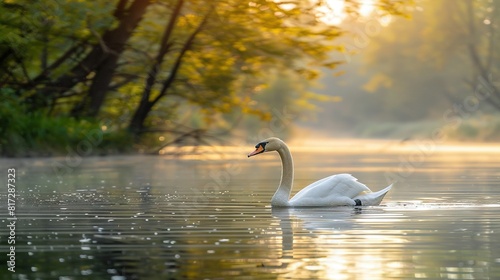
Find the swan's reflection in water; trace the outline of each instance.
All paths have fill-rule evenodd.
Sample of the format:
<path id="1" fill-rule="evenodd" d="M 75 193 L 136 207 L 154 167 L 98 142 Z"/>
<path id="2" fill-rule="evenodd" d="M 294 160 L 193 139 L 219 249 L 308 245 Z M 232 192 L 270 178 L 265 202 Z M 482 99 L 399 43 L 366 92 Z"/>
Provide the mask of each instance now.
<path id="1" fill-rule="evenodd" d="M 296 230 L 300 228 L 309 230 L 309 234 L 303 235 L 302 233 L 301 237 L 307 236 L 312 237 L 316 237 L 319 235 L 313 232 L 323 230 L 333 232 L 331 233 L 352 229 L 352 216 L 361 213 L 361 208 L 343 207 L 337 207 L 337 209 L 311 208 L 307 208 L 273 208 L 272 213 L 273 217 L 278 218 L 281 230 L 282 230 L 282 248 L 284 256 L 288 254 L 293 254 L 294 226 L 295 225 Z"/>
<path id="2" fill-rule="evenodd" d="M 436 279 L 497 279 L 491 276 L 500 275 L 500 254 L 491 252 L 497 248 L 498 235 L 492 232 L 489 226 L 483 228 L 481 220 L 496 221 L 495 209 L 476 207 L 467 208 L 423 205 L 407 205 L 405 202 L 404 206 L 356 208 L 335 208 L 273 209 L 272 214 L 281 230 L 281 236 L 277 236 L 275 243 L 281 243 L 281 258 L 283 262 L 279 271 L 279 279 Z M 437 217 L 435 222 L 431 222 L 431 217 Z"/>
<path id="3" fill-rule="evenodd" d="M 407 242 L 400 230 L 394 228 L 376 228 L 377 223 L 387 225 L 387 218 L 397 223 L 397 219 L 380 209 L 368 209 L 345 207 L 335 208 L 272 208 L 272 216 L 278 219 L 282 233 L 281 238 L 282 264 L 275 269 L 287 270 L 280 275 L 284 278 L 291 277 L 295 279 L 300 278 L 341 279 L 384 279 L 388 274 L 392 277 L 405 275 L 401 269 L 404 265 L 404 256 L 399 256 L 393 250 L 403 246 Z"/>

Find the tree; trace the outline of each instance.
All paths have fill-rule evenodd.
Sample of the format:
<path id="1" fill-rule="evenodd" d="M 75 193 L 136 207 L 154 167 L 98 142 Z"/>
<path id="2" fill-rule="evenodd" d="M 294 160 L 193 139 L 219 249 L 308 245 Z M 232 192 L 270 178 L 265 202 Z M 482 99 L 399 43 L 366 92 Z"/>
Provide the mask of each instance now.
<path id="1" fill-rule="evenodd" d="M 474 81 L 468 81 L 473 90 L 480 90 L 478 87 L 486 87 L 481 90 L 487 91 L 484 95 L 488 103 L 500 111 L 500 92 L 499 83 L 494 80 L 500 73 L 500 57 L 496 48 L 500 42 L 500 29 L 499 25 L 500 15 L 500 3 L 497 1 L 479 1 L 467 0 L 461 10 L 464 19 L 462 28 L 466 42 L 470 61 L 473 67 L 472 78 L 479 77 Z M 463 22 L 457 22 L 458 25 Z"/>
<path id="2" fill-rule="evenodd" d="M 175 60 L 172 65 L 168 76 L 161 84 L 161 88 L 159 92 L 154 98 L 153 100 L 150 100 L 151 93 L 158 78 L 158 73 L 161 69 L 161 66 L 164 61 L 165 56 L 173 44 L 171 40 L 172 33 L 184 4 L 184 0 L 178 0 L 173 10 L 166 26 L 161 40 L 159 49 L 155 59 L 152 64 L 147 76 L 145 88 L 140 102 L 130 121 L 129 129 L 135 133 L 140 133 L 143 129 L 144 122 L 148 114 L 156 103 L 167 94 L 167 91 L 174 81 L 175 80 L 183 59 L 187 52 L 191 49 L 196 37 L 202 30 L 206 24 L 213 10 L 213 6 L 209 4 L 209 10 L 198 25 L 192 32 L 183 44 L 180 49 Z"/>
<path id="3" fill-rule="evenodd" d="M 96 44 L 85 60 L 81 62 L 73 72 L 65 76 L 61 77 L 57 83 L 65 83 L 75 79 L 79 72 L 88 74 L 92 69 L 94 73 L 91 85 L 89 89 L 87 97 L 85 98 L 73 108 L 72 113 L 76 115 L 86 115 L 95 117 L 98 113 L 103 103 L 110 84 L 113 78 L 118 61 L 125 48 L 125 45 L 138 25 L 146 11 L 146 8 L 153 2 L 150 0 L 134 0 L 133 2 L 128 0 L 120 0 L 117 5 L 113 15 L 119 22 L 118 26 L 105 32 L 100 41 L 98 46 Z"/>
<path id="4" fill-rule="evenodd" d="M 500 110 L 500 92 L 495 80 L 500 73 L 500 58 L 495 48 L 500 42 L 500 36 L 498 22 L 500 11 L 500 5 L 497 1 L 477 0 L 468 0 L 457 3 L 451 0 L 442 1 L 420 1 L 420 11 L 416 11 L 412 21 L 401 24 L 391 24 L 378 41 L 378 49 L 372 48 L 373 53 L 369 55 L 369 61 L 373 68 L 381 69 L 384 77 L 391 77 L 394 86 L 403 85 L 414 82 L 421 86 L 406 87 L 405 91 L 413 92 L 405 95 L 408 98 L 432 101 L 433 92 L 439 92 L 446 98 L 455 103 L 459 102 L 482 86 L 484 91 L 488 91 L 485 102 Z M 399 63 L 387 63 L 385 67 L 381 66 L 382 61 L 399 61 Z M 408 69 L 414 69 L 413 75 L 409 75 Z M 422 98 L 426 93 L 430 94 L 429 98 Z M 433 108 L 430 103 L 426 108 Z M 388 47 L 394 51 L 387 52 Z"/>
<path id="5" fill-rule="evenodd" d="M 336 120 L 320 123 L 325 126 L 335 122 L 337 131 L 347 131 L 347 135 L 387 137 L 427 136 L 434 130 L 441 127 L 453 127 L 455 131 L 448 131 L 451 136 L 459 137 L 466 134 L 465 129 L 468 124 L 475 125 L 479 123 L 475 140 L 498 139 L 499 131 L 495 122 L 498 118 L 497 95 L 499 69 L 498 52 L 495 47 L 499 42 L 498 25 L 499 1 L 478 0 L 457 2 L 452 0 L 434 1 L 418 1 L 413 8 L 411 20 L 393 16 L 389 25 L 379 29 L 379 33 L 367 36 L 366 44 L 356 49 L 361 54 L 353 57 L 349 64 L 341 67 L 352 75 L 345 75 L 341 79 L 331 78 L 329 89 L 342 96 L 343 101 L 327 113 L 327 118 Z M 354 30 L 365 31 L 366 22 L 358 20 Z M 459 129 L 453 124 L 465 124 Z"/>
<path id="6" fill-rule="evenodd" d="M 319 64 L 326 64 L 326 53 L 333 48 L 329 43 L 332 39 L 340 35 L 339 30 L 317 22 L 314 24 L 298 19 L 305 8 L 297 6 L 286 10 L 281 5 L 267 1 L 257 1 L 250 4 L 239 1 L 219 1 L 211 5 L 204 5 L 205 9 L 193 8 L 200 5 L 193 1 L 184 6 L 184 1 L 178 1 L 166 25 L 158 51 L 149 71 L 141 101 L 134 114 L 130 123 L 130 129 L 135 132 L 140 132 L 147 116 L 155 104 L 168 95 L 176 95 L 174 87 L 187 87 L 180 92 L 182 97 L 197 105 L 208 108 L 223 110 L 218 104 L 221 100 L 225 103 L 223 107 L 249 107 L 237 98 L 236 90 L 242 90 L 231 85 L 240 77 L 246 75 L 259 76 L 259 72 L 264 73 L 267 68 L 281 64 L 308 78 L 313 78 L 315 73 L 297 62 L 314 61 Z M 182 25 L 193 25 L 186 31 L 187 37 L 171 31 L 175 28 L 182 29 Z M 167 76 L 162 77 L 158 75 L 161 67 L 169 69 Z M 176 58 L 169 61 L 164 61 L 167 53 Z M 152 98 L 152 92 L 156 84 L 160 85 Z M 185 93 L 190 91 L 197 93 L 193 96 Z M 206 76 L 195 78 L 193 74 Z M 181 65 L 186 69 L 180 72 Z M 189 51 L 189 57 L 185 56 Z M 258 113 L 258 109 L 252 112 Z M 201 98 L 207 96 L 212 98 Z"/>
<path id="7" fill-rule="evenodd" d="M 12 84 L 21 91 L 29 93 L 26 102 L 34 109 L 47 107 L 54 101 L 68 93 L 79 84 L 87 82 L 88 76 L 93 75 L 92 82 L 87 95 L 72 112 L 77 115 L 84 111 L 86 115 L 95 116 L 102 104 L 103 96 L 113 75 L 113 70 L 128 40 L 144 15 L 146 8 L 150 5 L 150 0 L 120 0 L 112 12 L 111 5 L 105 2 L 91 3 L 85 3 L 68 0 L 61 7 L 56 3 L 47 4 L 37 0 L 34 4 L 27 1 L 19 1 L 14 5 L 3 5 L 4 9 L 11 10 L 11 17 L 20 17 L 19 22 L 14 23 L 11 33 L 23 38 L 25 47 L 30 49 L 29 54 L 40 57 L 41 62 L 31 62 L 28 56 L 24 59 L 14 59 L 15 63 L 11 63 L 12 67 L 25 74 L 22 80 L 13 73 L 8 76 L 16 82 L 10 83 L 7 77 L 3 82 Z M 33 14 L 27 24 L 22 22 L 22 14 Z M 110 20 L 101 20 L 100 17 L 106 18 L 110 11 L 117 24 Z M 31 74 L 38 67 L 36 76 Z M 34 46 L 26 46 L 31 42 L 35 42 Z M 4 22 L 4 27 L 9 23 Z M 9 46 L 11 50 L 15 46 Z M 5 56 L 10 53 L 4 52 Z"/>
<path id="8" fill-rule="evenodd" d="M 104 100 L 104 96 L 112 79 L 117 62 L 122 52 L 124 51 L 125 45 L 142 18 L 151 0 L 134 0 L 133 2 L 126 0 L 120 0 L 117 5 L 113 15 L 119 22 L 117 27 L 105 31 L 102 37 L 98 34 L 97 35 L 99 42 L 94 44 L 90 52 L 77 64 L 67 73 L 50 82 L 41 90 L 37 91 L 34 97 L 38 99 L 43 98 L 45 100 L 53 96 L 60 96 L 80 82 L 84 81 L 89 74 L 93 73 L 92 83 L 88 91 L 88 95 L 81 100 L 73 109 L 72 113 L 76 115 L 80 115 L 84 113 L 90 116 L 96 116 Z"/>
<path id="9" fill-rule="evenodd" d="M 280 1 L 260 0 L 250 1 L 222 0 L 209 3 L 199 0 L 127 0 L 83 2 L 76 0 L 66 0 L 44 6 L 44 1 L 31 2 L 19 0 L 2 5 L 1 10 L 11 12 L 13 20 L 0 22 L 0 27 L 7 30 L 0 38 L 0 42 L 7 42 L 0 50 L 0 62 L 5 69 L 0 75 L 0 84 L 15 90 L 25 104 L 54 116 L 71 114 L 76 117 L 111 118 L 121 127 L 128 122 L 128 129 L 136 135 L 149 131 L 168 130 L 177 111 L 186 105 L 198 108 L 208 122 L 216 114 L 226 114 L 238 107 L 247 114 L 255 114 L 264 119 L 269 118 L 269 108 L 253 99 L 268 82 L 266 75 L 274 71 L 286 71 L 297 79 L 314 80 L 319 73 L 311 67 L 336 67 L 336 62 L 329 59 L 329 53 L 342 49 L 331 42 L 343 33 L 340 29 L 321 21 L 318 8 L 325 5 L 325 1 Z M 382 8 L 396 14 L 402 1 L 381 1 Z M 26 13 L 34 15 L 29 22 L 23 22 Z M 356 7 L 358 1 L 345 1 Z M 22 52 L 15 52 L 18 46 L 25 48 Z"/>

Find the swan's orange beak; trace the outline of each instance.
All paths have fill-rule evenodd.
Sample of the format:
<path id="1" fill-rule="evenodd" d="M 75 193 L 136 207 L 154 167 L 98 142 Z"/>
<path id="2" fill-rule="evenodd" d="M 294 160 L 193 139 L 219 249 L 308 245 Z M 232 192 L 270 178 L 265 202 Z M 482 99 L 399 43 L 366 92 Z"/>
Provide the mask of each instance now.
<path id="1" fill-rule="evenodd" d="M 248 157 L 254 156 L 258 154 L 263 153 L 265 151 L 262 145 L 258 145 L 256 148 L 256 150 L 248 154 Z"/>

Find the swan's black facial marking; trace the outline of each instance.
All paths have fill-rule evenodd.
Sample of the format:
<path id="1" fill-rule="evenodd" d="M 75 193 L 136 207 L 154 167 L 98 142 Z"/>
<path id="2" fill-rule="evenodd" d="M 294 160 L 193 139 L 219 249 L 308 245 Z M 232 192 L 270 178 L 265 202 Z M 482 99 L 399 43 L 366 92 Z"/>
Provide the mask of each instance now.
<path id="1" fill-rule="evenodd" d="M 265 148 L 266 144 L 270 143 L 268 142 L 261 142 L 259 143 L 255 146 L 256 149 L 260 147 L 258 146 L 261 146 L 265 152 Z"/>

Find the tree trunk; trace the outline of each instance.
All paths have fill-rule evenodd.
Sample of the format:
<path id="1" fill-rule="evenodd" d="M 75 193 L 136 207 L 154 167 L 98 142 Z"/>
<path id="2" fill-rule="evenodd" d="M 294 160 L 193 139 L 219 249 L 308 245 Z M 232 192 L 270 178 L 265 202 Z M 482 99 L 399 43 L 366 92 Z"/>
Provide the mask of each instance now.
<path id="1" fill-rule="evenodd" d="M 81 104 L 77 104 L 72 111 L 73 116 L 86 116 L 95 117 L 99 112 L 104 102 L 110 84 L 114 75 L 118 61 L 125 48 L 126 43 L 141 20 L 151 0 L 137 0 L 132 3 L 126 14 L 123 10 L 125 1 L 121 0 L 118 4 L 115 15 L 122 18 L 120 24 L 116 29 L 106 33 L 103 37 L 103 43 L 105 47 L 109 49 L 105 54 L 100 64 L 95 69 L 95 73 L 88 93 L 88 97 L 83 100 Z"/>
<path id="2" fill-rule="evenodd" d="M 77 116 L 90 109 L 88 104 L 94 103 L 94 108 L 99 109 L 104 99 L 105 92 L 111 81 L 116 64 L 116 62 L 123 51 L 126 43 L 139 23 L 147 8 L 151 4 L 151 0 L 136 0 L 125 10 L 123 10 L 127 1 L 123 0 L 119 2 L 114 14 L 119 19 L 119 24 L 117 28 L 106 31 L 98 43 L 94 45 L 92 49 L 86 57 L 66 74 L 53 81 L 27 99 L 27 103 L 36 108 L 45 107 L 51 100 L 60 96 L 80 82 L 84 81 L 89 74 L 95 71 L 94 79 L 98 84 L 91 86 L 91 91 L 89 91 L 90 102 L 77 105 L 74 109 L 81 107 L 81 109 L 74 110 Z"/>
<path id="3" fill-rule="evenodd" d="M 144 128 L 144 123 L 146 119 L 154 104 L 152 102 L 146 101 L 148 102 L 143 102 L 141 101 L 130 121 L 128 129 L 133 135 L 137 136 L 143 132 Z"/>

